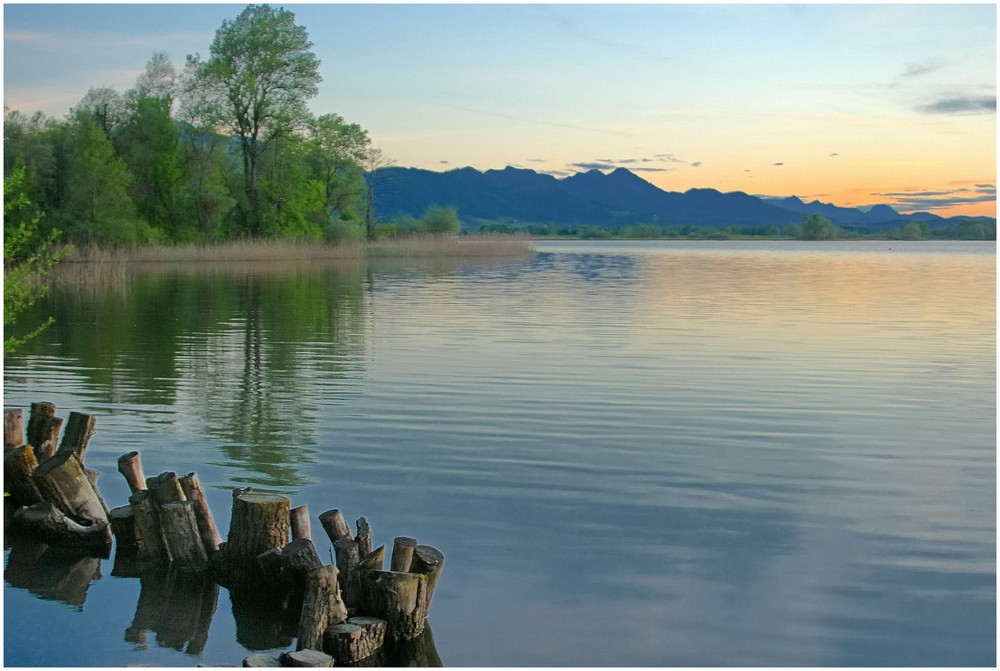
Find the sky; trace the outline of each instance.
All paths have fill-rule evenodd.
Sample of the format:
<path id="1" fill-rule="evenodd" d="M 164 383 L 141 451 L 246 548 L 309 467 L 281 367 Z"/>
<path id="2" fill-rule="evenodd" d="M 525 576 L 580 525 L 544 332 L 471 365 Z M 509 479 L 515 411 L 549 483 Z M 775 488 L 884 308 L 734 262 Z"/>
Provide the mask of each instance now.
<path id="1" fill-rule="evenodd" d="M 885 202 L 902 212 L 996 216 L 996 4 L 285 4 L 310 36 L 324 82 L 309 106 L 315 114 L 337 113 L 367 129 L 375 145 L 398 165 L 440 171 L 469 166 L 482 170 L 511 165 L 562 176 L 585 170 L 627 168 L 668 192 L 706 188 L 863 207 Z M 4 103 L 6 108 L 63 118 L 92 86 L 128 90 L 154 52 L 164 52 L 180 70 L 188 53 L 207 56 L 216 29 L 243 9 L 244 4 L 30 4 L 4 4 Z"/>

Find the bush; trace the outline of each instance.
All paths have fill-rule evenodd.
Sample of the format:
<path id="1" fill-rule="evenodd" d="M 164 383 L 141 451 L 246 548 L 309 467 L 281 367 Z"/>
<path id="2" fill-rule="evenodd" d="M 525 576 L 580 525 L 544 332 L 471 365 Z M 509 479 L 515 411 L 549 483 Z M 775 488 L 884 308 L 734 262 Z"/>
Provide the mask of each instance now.
<path id="1" fill-rule="evenodd" d="M 444 207 L 436 205 L 429 205 L 421 221 L 421 227 L 425 233 L 433 235 L 454 235 L 460 232 L 461 226 L 460 220 L 458 219 L 456 207 L 450 206 Z"/>

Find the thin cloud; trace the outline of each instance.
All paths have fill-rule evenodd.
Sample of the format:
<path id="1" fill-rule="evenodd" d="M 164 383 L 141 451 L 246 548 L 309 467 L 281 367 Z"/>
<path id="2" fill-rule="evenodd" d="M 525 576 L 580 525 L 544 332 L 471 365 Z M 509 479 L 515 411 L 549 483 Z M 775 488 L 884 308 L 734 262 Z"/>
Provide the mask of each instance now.
<path id="1" fill-rule="evenodd" d="M 784 162 L 776 162 L 772 165 L 777 166 L 784 166 Z"/>
<path id="2" fill-rule="evenodd" d="M 949 97 L 915 107 L 916 111 L 927 114 L 981 114 L 996 113 L 996 96 L 983 96 L 979 97 Z"/>
<path id="3" fill-rule="evenodd" d="M 602 161 L 595 161 L 593 162 L 583 162 L 571 163 L 570 167 L 587 170 L 613 170 L 618 166 L 614 163 Z"/>
<path id="4" fill-rule="evenodd" d="M 700 167 L 702 164 L 702 162 L 700 161 L 696 161 L 689 164 L 693 167 Z"/>
<path id="5" fill-rule="evenodd" d="M 829 153 L 829 157 L 834 157 L 839 156 L 839 153 L 835 152 L 834 152 L 830 154 Z"/>
<path id="6" fill-rule="evenodd" d="M 947 61 L 940 59 L 933 59 L 920 63 L 911 63 L 907 64 L 901 76 L 905 78 L 919 77 L 924 75 L 929 74 L 941 69 L 947 65 Z"/>
<path id="7" fill-rule="evenodd" d="M 893 200 L 892 205 L 902 211 L 929 211 L 939 209 L 946 209 L 958 206 L 995 201 L 995 187 L 988 191 L 984 190 L 957 189 L 952 191 L 942 190 L 912 190 L 877 193 L 870 194 L 877 197 Z"/>

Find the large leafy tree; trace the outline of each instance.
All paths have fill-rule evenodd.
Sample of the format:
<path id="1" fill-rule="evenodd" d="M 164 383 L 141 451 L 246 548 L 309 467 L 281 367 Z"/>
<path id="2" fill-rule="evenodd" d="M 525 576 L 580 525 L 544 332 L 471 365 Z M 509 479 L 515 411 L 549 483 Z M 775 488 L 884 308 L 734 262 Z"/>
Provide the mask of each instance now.
<path id="1" fill-rule="evenodd" d="M 249 5 L 233 20 L 226 20 L 217 31 L 207 61 L 196 54 L 188 57 L 184 104 L 192 116 L 217 129 L 229 129 L 238 139 L 243 161 L 244 183 L 246 194 L 245 232 L 251 236 L 262 235 L 261 199 L 258 187 L 260 160 L 269 140 L 286 134 L 297 127 L 302 127 L 308 116 L 306 101 L 318 93 L 319 61 L 310 50 L 312 46 L 304 27 L 295 24 L 293 12 L 265 5 Z"/>

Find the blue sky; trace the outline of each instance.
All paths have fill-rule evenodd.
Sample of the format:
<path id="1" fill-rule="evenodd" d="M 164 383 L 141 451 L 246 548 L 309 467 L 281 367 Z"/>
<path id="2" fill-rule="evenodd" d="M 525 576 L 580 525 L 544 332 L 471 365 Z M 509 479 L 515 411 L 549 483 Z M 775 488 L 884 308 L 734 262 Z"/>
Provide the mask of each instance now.
<path id="1" fill-rule="evenodd" d="M 317 113 L 336 112 L 368 129 L 376 144 L 399 165 L 441 170 L 469 165 L 482 169 L 516 165 L 560 175 L 591 168 L 628 167 L 665 190 L 707 187 L 765 195 L 796 195 L 850 205 L 892 204 L 904 211 L 931 209 L 941 214 L 972 213 L 995 215 L 996 147 L 996 9 L 994 4 L 600 5 L 382 5 L 286 4 L 312 38 L 324 81 L 310 107 Z M 164 51 L 179 68 L 189 52 L 207 55 L 215 30 L 245 5 L 75 5 L 6 4 L 4 14 L 4 94 L 7 107 L 62 117 L 93 85 L 127 90 L 154 51 Z"/>

